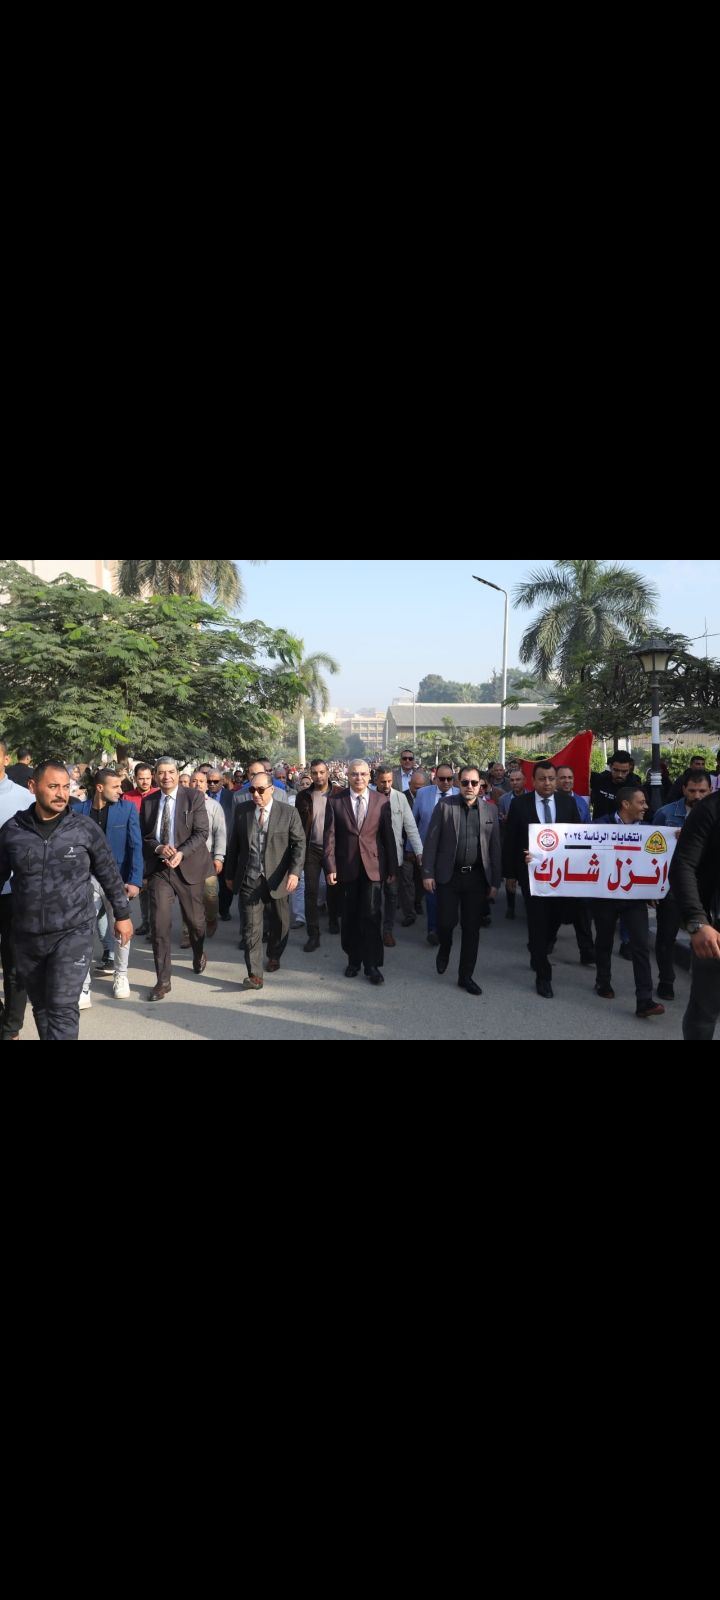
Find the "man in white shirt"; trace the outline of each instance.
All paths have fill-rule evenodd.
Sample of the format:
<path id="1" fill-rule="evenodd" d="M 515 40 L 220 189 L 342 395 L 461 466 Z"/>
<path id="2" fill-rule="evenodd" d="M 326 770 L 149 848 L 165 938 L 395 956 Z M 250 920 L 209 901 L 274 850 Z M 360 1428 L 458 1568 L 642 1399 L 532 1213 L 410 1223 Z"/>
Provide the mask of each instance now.
<path id="1" fill-rule="evenodd" d="M 205 799 L 198 788 L 180 787 L 177 763 L 171 758 L 163 758 L 157 763 L 156 773 L 160 791 L 145 797 L 140 807 L 140 826 L 151 910 L 151 929 L 158 984 L 147 997 L 151 1001 L 163 1000 L 171 987 L 171 934 L 174 899 L 178 898 L 188 929 L 193 952 L 193 970 L 200 975 L 207 965 L 204 944 L 206 931 L 203 894 L 205 882 L 213 874 L 213 863 L 207 848 L 210 829 Z"/>

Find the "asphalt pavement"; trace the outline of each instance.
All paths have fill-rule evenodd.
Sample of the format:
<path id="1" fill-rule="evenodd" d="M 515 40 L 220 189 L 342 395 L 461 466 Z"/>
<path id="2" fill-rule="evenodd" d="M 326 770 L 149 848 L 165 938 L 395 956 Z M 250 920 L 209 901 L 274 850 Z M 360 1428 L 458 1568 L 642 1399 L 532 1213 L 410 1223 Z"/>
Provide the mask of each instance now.
<path id="1" fill-rule="evenodd" d="M 435 970 L 436 949 L 427 945 L 424 915 L 409 930 L 395 926 L 396 949 L 385 951 L 384 986 L 376 989 L 361 975 L 351 980 L 344 977 L 345 960 L 338 937 L 328 935 L 323 915 L 320 950 L 312 956 L 302 953 L 307 930 L 292 931 L 280 973 L 265 976 L 265 988 L 256 994 L 240 988 L 246 971 L 239 945 L 237 900 L 230 923 L 219 923 L 216 936 L 206 944 L 209 965 L 201 976 L 193 974 L 191 952 L 178 949 L 182 932 L 175 908 L 172 993 L 157 1005 L 144 999 L 156 981 L 151 946 L 136 935 L 132 941 L 129 973 L 131 1000 L 114 1001 L 111 980 L 93 977 L 92 1008 L 80 1014 L 81 1041 L 241 1041 L 368 1040 L 547 1040 L 582 1048 L 583 1041 L 608 1039 L 620 1027 L 625 1039 L 680 1040 L 690 976 L 678 968 L 674 1002 L 667 1002 L 665 1016 L 647 1021 L 636 1020 L 632 964 L 616 957 L 613 962 L 614 1001 L 602 1001 L 594 992 L 594 970 L 581 967 L 573 927 L 562 927 L 552 959 L 554 1000 L 537 997 L 527 949 L 527 926 L 521 896 L 515 921 L 505 920 L 505 893 L 501 889 L 491 929 L 482 931 L 475 978 L 484 992 L 473 998 L 457 986 L 459 928 L 447 973 L 440 979 Z M 22 1039 L 38 1038 L 29 1006 Z"/>

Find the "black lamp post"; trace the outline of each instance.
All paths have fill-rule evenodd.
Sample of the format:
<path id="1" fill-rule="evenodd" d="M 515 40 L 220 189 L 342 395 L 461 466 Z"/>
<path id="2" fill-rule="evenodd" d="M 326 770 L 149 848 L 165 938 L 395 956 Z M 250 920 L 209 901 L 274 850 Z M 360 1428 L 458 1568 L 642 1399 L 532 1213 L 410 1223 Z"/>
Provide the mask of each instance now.
<path id="1" fill-rule="evenodd" d="M 666 641 L 656 637 L 651 637 L 634 652 L 649 679 L 652 698 L 652 766 L 650 778 L 650 817 L 651 821 L 662 804 L 662 775 L 660 769 L 660 686 L 658 674 L 666 671 L 669 659 L 673 653 L 672 646 Z"/>

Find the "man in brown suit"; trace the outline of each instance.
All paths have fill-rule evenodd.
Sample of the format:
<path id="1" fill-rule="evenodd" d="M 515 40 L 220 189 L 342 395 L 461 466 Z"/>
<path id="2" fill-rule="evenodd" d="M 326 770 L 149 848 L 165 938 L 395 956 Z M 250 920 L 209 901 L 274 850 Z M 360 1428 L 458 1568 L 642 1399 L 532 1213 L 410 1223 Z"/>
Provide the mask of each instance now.
<path id="1" fill-rule="evenodd" d="M 386 797 L 369 789 L 370 769 L 366 760 L 356 760 L 349 765 L 349 791 L 329 798 L 326 806 L 323 847 L 325 876 L 329 887 L 339 883 L 341 894 L 341 942 L 348 959 L 345 977 L 356 977 L 362 964 L 370 982 L 378 986 L 384 982 L 380 969 L 384 961 L 381 925 L 381 894 L 383 880 L 393 882 L 397 874 L 397 854 L 390 806 Z"/>
<path id="2" fill-rule="evenodd" d="M 142 799 L 140 810 L 140 826 L 151 913 L 152 941 L 158 983 L 146 998 L 160 1002 L 171 989 L 171 933 L 174 899 L 178 898 L 189 932 L 193 953 L 193 969 L 199 975 L 207 965 L 205 946 L 204 883 L 215 871 L 207 847 L 209 823 L 204 797 L 200 790 L 180 787 L 177 765 L 172 758 L 162 758 L 156 765 L 156 778 L 160 789 Z"/>

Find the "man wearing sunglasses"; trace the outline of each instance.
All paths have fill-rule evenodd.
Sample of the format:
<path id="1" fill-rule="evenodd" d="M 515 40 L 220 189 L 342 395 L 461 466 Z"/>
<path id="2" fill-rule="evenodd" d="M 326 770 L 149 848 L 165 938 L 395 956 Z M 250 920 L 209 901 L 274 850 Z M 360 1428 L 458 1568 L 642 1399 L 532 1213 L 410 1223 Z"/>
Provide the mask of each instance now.
<path id="1" fill-rule="evenodd" d="M 243 984 L 245 990 L 263 989 L 262 951 L 264 906 L 269 908 L 268 973 L 277 972 L 288 941 L 290 922 L 289 897 L 297 888 L 305 861 L 306 845 L 302 821 L 294 806 L 279 801 L 280 790 L 275 789 L 263 763 L 253 762 L 250 769 L 249 803 L 235 805 L 233 825 L 225 866 L 227 888 L 232 894 L 237 883 L 248 975 Z"/>
<path id="2" fill-rule="evenodd" d="M 435 808 L 440 800 L 451 795 L 458 795 L 460 791 L 454 784 L 454 772 L 451 764 L 441 762 L 436 771 L 435 783 L 427 786 L 418 793 L 414 805 L 414 817 L 421 840 L 424 845 Z M 429 893 L 426 888 L 427 934 L 427 942 L 432 946 L 436 946 L 440 943 L 437 931 L 437 892 Z"/>
<path id="3" fill-rule="evenodd" d="M 478 952 L 480 929 L 488 899 L 494 899 L 502 882 L 498 808 L 480 801 L 481 778 L 478 768 L 465 766 L 459 771 L 460 796 L 443 799 L 433 812 L 424 847 L 424 886 L 427 894 L 437 893 L 437 917 L 439 940 L 436 968 L 440 976 L 447 970 L 455 927 L 460 915 L 461 939 L 458 985 L 475 997 L 483 992 L 473 979 Z"/>
<path id="4" fill-rule="evenodd" d="M 392 787 L 402 793 L 407 793 L 415 770 L 415 756 L 411 749 L 406 749 L 401 752 L 400 767 L 393 770 L 393 782 Z"/>

